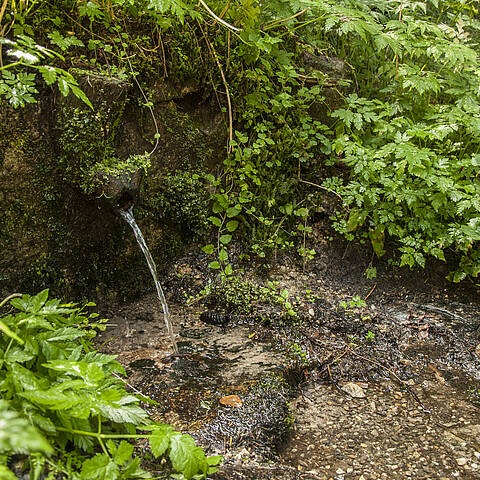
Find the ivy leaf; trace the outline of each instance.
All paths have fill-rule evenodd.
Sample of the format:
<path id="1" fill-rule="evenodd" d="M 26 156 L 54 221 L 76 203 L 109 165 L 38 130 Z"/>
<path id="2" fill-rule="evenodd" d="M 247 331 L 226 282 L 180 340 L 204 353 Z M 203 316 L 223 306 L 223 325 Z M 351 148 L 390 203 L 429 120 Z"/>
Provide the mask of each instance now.
<path id="1" fill-rule="evenodd" d="M 220 242 L 225 245 L 226 245 L 231 242 L 232 236 L 232 235 L 225 234 L 225 235 L 220 236 Z"/>
<path id="2" fill-rule="evenodd" d="M 241 211 L 242 210 L 242 206 L 238 204 L 233 207 L 228 208 L 227 211 L 227 217 L 229 218 L 236 217 Z"/>
<path id="3" fill-rule="evenodd" d="M 214 269 L 219 269 L 220 267 L 220 265 L 218 261 L 215 261 L 211 262 L 208 266 L 209 268 Z"/>
<path id="4" fill-rule="evenodd" d="M 222 223 L 220 218 L 212 216 L 211 216 L 207 218 L 209 219 L 208 220 L 215 225 L 215 226 L 220 227 Z"/>
<path id="5" fill-rule="evenodd" d="M 212 254 L 214 251 L 214 246 L 213 244 L 209 244 L 202 247 L 202 249 L 203 251 L 208 254 Z"/>
<path id="6" fill-rule="evenodd" d="M 224 261 L 228 260 L 228 254 L 226 250 L 225 249 L 221 249 L 219 253 L 219 259 L 220 261 Z"/>
<path id="7" fill-rule="evenodd" d="M 240 223 L 236 220 L 231 220 L 227 222 L 226 227 L 229 232 L 234 232 L 237 228 L 239 224 Z"/>

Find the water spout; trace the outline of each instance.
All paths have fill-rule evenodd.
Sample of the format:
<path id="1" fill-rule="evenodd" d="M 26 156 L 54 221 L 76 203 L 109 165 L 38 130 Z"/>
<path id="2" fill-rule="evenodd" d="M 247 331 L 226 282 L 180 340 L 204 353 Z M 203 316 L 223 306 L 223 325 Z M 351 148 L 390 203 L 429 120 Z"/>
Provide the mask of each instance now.
<path id="1" fill-rule="evenodd" d="M 135 220 L 133 213 L 133 206 L 128 206 L 128 208 L 118 210 L 120 215 L 122 216 L 131 227 L 138 243 L 146 259 L 150 271 L 153 278 L 158 298 L 162 306 L 163 314 L 166 327 L 171 340 L 174 352 L 178 354 L 178 348 L 176 343 L 167 303 L 157 275 L 156 265 L 152 257 L 142 233 Z"/>

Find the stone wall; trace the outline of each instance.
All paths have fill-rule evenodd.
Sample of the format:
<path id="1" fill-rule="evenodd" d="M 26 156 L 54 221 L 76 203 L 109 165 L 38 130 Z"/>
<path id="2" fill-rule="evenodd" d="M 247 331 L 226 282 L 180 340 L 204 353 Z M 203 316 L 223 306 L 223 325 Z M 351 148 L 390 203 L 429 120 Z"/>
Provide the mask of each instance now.
<path id="1" fill-rule="evenodd" d="M 149 274 L 131 233 L 104 196 L 100 198 L 90 183 L 92 165 L 113 156 L 120 161 L 152 150 L 156 131 L 154 122 L 137 85 L 84 72 L 79 81 L 96 108 L 92 112 L 70 96 L 64 100 L 47 91 L 42 92 L 39 102 L 22 109 L 13 110 L 3 99 L 0 104 L 0 211 L 0 293 L 7 294 L 16 291 L 32 293 L 49 286 L 54 294 L 78 299 L 135 295 L 150 288 Z M 205 184 L 191 174 L 208 172 L 222 161 L 225 151 L 226 133 L 224 119 L 212 98 L 192 84 L 179 87 L 158 78 L 144 88 L 152 104 L 160 136 L 158 145 L 151 157 L 151 164 L 144 176 L 136 215 L 160 268 L 184 247 L 186 243 L 207 228 L 207 222 L 201 223 L 201 212 L 207 208 L 208 194 Z M 185 210 L 185 218 L 178 216 Z"/>

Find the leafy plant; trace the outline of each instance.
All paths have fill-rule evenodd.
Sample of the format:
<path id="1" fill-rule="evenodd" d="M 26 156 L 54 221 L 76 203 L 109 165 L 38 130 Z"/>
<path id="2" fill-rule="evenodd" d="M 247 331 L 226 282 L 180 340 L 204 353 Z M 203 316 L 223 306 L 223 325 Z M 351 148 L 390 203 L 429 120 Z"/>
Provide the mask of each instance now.
<path id="1" fill-rule="evenodd" d="M 78 84 L 72 75 L 63 69 L 53 65 L 54 59 L 64 60 L 63 56 L 54 51 L 35 43 L 31 37 L 19 33 L 14 41 L 0 36 L 0 46 L 4 44 L 7 57 L 13 58 L 12 62 L 0 66 L 1 75 L 0 82 L 0 95 L 4 95 L 13 107 L 17 108 L 36 101 L 34 95 L 38 93 L 35 83 L 38 72 L 48 86 L 56 84 L 64 97 L 71 92 L 91 108 L 93 108 L 90 101 L 83 91 L 79 88 Z M 42 64 L 39 62 L 48 62 Z"/>
<path id="2" fill-rule="evenodd" d="M 9 302 L 18 312 L 2 315 L 0 322 L 0 391 L 2 398 L 0 405 L 0 422 L 5 427 L 0 430 L 9 433 L 8 437 L 0 435 L 0 454 L 38 453 L 30 458 L 30 471 L 46 470 L 62 472 L 66 466 L 63 457 L 74 447 L 79 468 L 70 465 L 69 478 L 113 480 L 120 479 L 151 478 L 150 474 L 140 468 L 140 460 L 133 457 L 134 446 L 128 442 L 143 438 L 147 439 L 154 457 L 167 455 L 173 468 L 187 479 L 205 477 L 219 461 L 220 457 L 206 457 L 202 449 L 196 446 L 191 437 L 175 431 L 170 426 L 152 422 L 145 411 L 139 406 L 139 400 L 151 401 L 128 393 L 123 383 L 115 375 L 124 375 L 124 369 L 112 356 L 99 353 L 91 347 L 95 331 L 91 328 L 97 315 L 73 304 L 60 304 L 59 300 L 48 300 L 48 289 L 35 296 L 24 295 Z M 8 469 L 8 464 L 4 462 L 1 467 L 6 475 L 14 475 Z"/>

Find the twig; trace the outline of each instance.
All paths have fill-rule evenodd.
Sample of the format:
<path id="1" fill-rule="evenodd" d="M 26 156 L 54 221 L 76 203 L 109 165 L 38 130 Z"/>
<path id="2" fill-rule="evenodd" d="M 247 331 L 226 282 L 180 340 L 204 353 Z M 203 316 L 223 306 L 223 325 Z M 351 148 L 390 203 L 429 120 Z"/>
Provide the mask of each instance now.
<path id="1" fill-rule="evenodd" d="M 223 83 L 225 88 L 227 99 L 228 108 L 229 130 L 229 138 L 227 146 L 227 152 L 230 153 L 232 148 L 233 136 L 233 119 L 231 99 L 228 84 L 221 64 L 215 49 L 213 45 L 204 34 L 205 40 L 216 62 L 220 72 Z"/>
<path id="2" fill-rule="evenodd" d="M 137 389 L 116 373 L 112 371 L 112 375 L 123 382 L 123 383 L 129 387 L 136 393 L 142 396 L 143 397 L 147 397 L 147 396 Z"/>
<path id="3" fill-rule="evenodd" d="M 228 0 L 228 1 L 219 17 L 223 19 L 223 18 L 227 12 L 230 6 L 231 2 L 231 0 Z"/>
<path id="4" fill-rule="evenodd" d="M 368 299 L 375 289 L 377 285 L 378 284 L 375 284 L 368 294 L 364 299 L 365 302 Z"/>
<path id="5" fill-rule="evenodd" d="M 9 0 L 4 0 L 2 5 L 0 9 L 0 24 L 1 24 L 3 17 L 7 7 L 8 1 Z"/>
<path id="6" fill-rule="evenodd" d="M 298 178 L 298 180 L 299 182 L 311 185 L 323 190 L 327 191 L 335 195 L 342 200 L 344 199 L 336 192 L 328 188 L 314 183 L 309 181 L 304 180 L 300 178 Z"/>
<path id="7" fill-rule="evenodd" d="M 297 17 L 302 15 L 311 9 L 308 7 L 303 10 L 298 12 L 290 17 L 277 20 L 263 27 L 263 30 L 266 30 L 278 25 L 282 23 L 284 23 Z"/>
<path id="8" fill-rule="evenodd" d="M 235 27 L 227 22 L 223 20 L 213 12 L 203 0 L 199 0 L 199 2 L 205 9 L 215 20 L 223 25 L 228 28 L 234 31 L 234 32 L 238 32 L 242 31 L 242 29 Z"/>
<path id="9" fill-rule="evenodd" d="M 429 414 L 433 412 L 427 409 L 419 398 L 417 394 L 411 389 L 407 382 L 401 379 L 394 371 L 380 363 L 376 361 L 367 358 L 359 354 L 352 350 L 351 349 L 351 353 L 355 356 L 363 360 L 380 367 L 386 371 L 396 379 L 399 383 L 403 385 L 406 389 L 419 404 L 422 408 L 424 412 Z"/>

